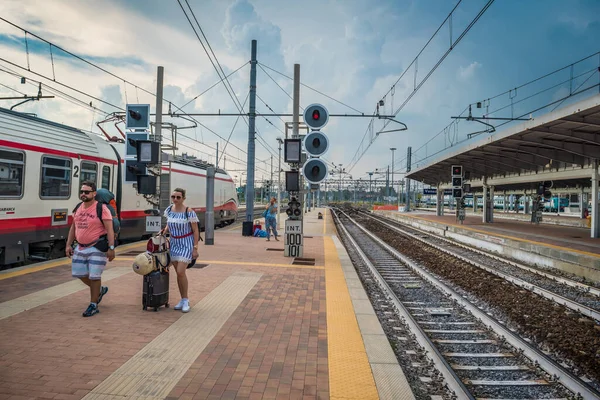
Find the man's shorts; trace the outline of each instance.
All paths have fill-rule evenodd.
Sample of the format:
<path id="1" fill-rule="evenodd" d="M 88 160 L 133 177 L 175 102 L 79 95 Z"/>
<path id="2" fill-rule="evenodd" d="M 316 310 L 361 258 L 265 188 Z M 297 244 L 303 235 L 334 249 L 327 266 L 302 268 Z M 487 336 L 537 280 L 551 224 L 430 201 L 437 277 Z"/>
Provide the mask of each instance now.
<path id="1" fill-rule="evenodd" d="M 78 245 L 74 251 L 72 258 L 72 276 L 78 278 L 89 277 L 90 280 L 100 280 L 102 272 L 104 270 L 108 260 L 106 253 L 100 252 L 94 246 L 81 249 Z"/>

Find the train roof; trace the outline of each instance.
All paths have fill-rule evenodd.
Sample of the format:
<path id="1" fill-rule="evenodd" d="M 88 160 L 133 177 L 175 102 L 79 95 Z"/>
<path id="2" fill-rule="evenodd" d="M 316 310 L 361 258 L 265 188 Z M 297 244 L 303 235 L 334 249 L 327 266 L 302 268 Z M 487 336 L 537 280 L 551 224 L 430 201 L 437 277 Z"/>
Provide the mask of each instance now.
<path id="1" fill-rule="evenodd" d="M 214 167 L 214 164 L 206 162 L 206 161 L 199 159 L 192 158 L 188 158 L 183 156 L 176 156 L 173 158 L 173 162 L 178 164 L 191 166 L 196 168 L 205 169 L 210 166 Z M 220 168 L 216 168 L 215 171 L 217 173 L 228 175 L 228 174 L 224 169 Z"/>
<path id="2" fill-rule="evenodd" d="M 0 108 L 0 137 L 10 142 L 16 143 L 43 151 L 45 149 L 94 157 L 106 160 L 115 160 L 114 152 L 108 143 L 97 136 L 72 127 L 29 115 Z"/>
<path id="3" fill-rule="evenodd" d="M 100 136 L 88 133 L 76 128 L 12 110 L 5 109 L 0 107 L 0 137 L 5 137 L 15 142 L 53 149 L 57 149 L 78 154 L 92 155 L 113 160 L 115 156 L 110 144 L 117 145 L 117 143 L 107 141 Z M 192 157 L 177 155 L 172 159 L 174 163 L 202 169 L 215 165 L 203 160 Z M 217 168 L 215 172 L 220 174 L 229 175 L 223 168 Z M 124 143 L 123 147 L 120 152 L 124 152 Z"/>
<path id="4" fill-rule="evenodd" d="M 40 118 L 32 115 L 11 110 L 0 107 L 0 113 L 5 113 L 5 114 L 14 116 L 45 124 L 64 129 L 70 130 L 79 133 L 84 133 L 84 132 L 76 128 L 62 124 Z"/>

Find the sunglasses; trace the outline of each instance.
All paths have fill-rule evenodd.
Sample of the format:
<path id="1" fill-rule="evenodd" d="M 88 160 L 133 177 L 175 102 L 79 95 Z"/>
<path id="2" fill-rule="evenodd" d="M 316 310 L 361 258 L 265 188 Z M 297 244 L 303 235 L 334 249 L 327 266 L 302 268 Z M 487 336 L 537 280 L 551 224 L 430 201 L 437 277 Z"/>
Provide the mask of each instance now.
<path id="1" fill-rule="evenodd" d="M 180 199 L 183 197 L 179 195 L 171 195 L 171 198 L 174 199 Z"/>
<path id="2" fill-rule="evenodd" d="M 94 191 L 86 190 L 80 190 L 80 194 L 85 194 L 87 195 L 93 192 Z"/>

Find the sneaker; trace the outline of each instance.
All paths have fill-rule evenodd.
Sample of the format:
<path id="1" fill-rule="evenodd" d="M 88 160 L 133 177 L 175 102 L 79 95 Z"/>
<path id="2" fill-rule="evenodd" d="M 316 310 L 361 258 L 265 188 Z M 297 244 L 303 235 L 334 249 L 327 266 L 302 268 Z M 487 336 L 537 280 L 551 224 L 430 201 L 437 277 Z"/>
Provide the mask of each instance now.
<path id="1" fill-rule="evenodd" d="M 99 313 L 99 309 L 98 309 L 97 305 L 90 303 L 88 307 L 84 313 L 82 314 L 84 318 L 85 317 L 90 317 L 94 315 L 95 314 Z"/>
<path id="2" fill-rule="evenodd" d="M 101 286 L 101 288 L 100 292 L 97 302 L 98 305 L 100 303 L 103 297 L 108 291 L 108 287 L 104 286 Z"/>
<path id="3" fill-rule="evenodd" d="M 186 313 L 190 311 L 190 308 L 189 301 L 184 301 L 183 305 L 182 309 L 181 307 L 182 312 Z"/>
<path id="4" fill-rule="evenodd" d="M 275 240 L 278 241 L 279 241 L 278 237 L 276 235 Z"/>
<path id="5" fill-rule="evenodd" d="M 176 310 L 182 310 L 184 304 L 184 300 L 182 300 L 184 299 L 180 300 L 178 304 L 173 308 Z"/>

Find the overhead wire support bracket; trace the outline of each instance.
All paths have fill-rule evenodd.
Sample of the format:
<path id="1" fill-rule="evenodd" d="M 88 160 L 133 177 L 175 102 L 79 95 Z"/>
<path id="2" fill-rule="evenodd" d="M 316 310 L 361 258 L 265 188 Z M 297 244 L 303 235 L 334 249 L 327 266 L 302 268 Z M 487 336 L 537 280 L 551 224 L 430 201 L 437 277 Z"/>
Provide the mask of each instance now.
<path id="1" fill-rule="evenodd" d="M 408 129 L 407 125 L 401 122 L 394 119 L 394 116 L 376 116 L 380 119 L 384 119 L 403 125 L 403 128 L 398 129 L 394 129 L 382 131 L 377 132 L 376 135 L 379 135 L 385 133 L 404 131 Z"/>
<path id="2" fill-rule="evenodd" d="M 471 105 L 469 105 L 469 115 L 465 117 L 459 116 L 452 116 L 451 119 L 465 119 L 463 120 L 478 122 L 490 128 L 482 131 L 478 131 L 467 135 L 468 138 L 472 138 L 472 137 L 484 132 L 492 133 L 496 131 L 495 126 L 481 120 L 492 120 L 515 121 L 528 121 L 533 118 L 515 118 L 489 117 L 485 116 L 481 117 L 473 117 L 472 114 Z"/>

